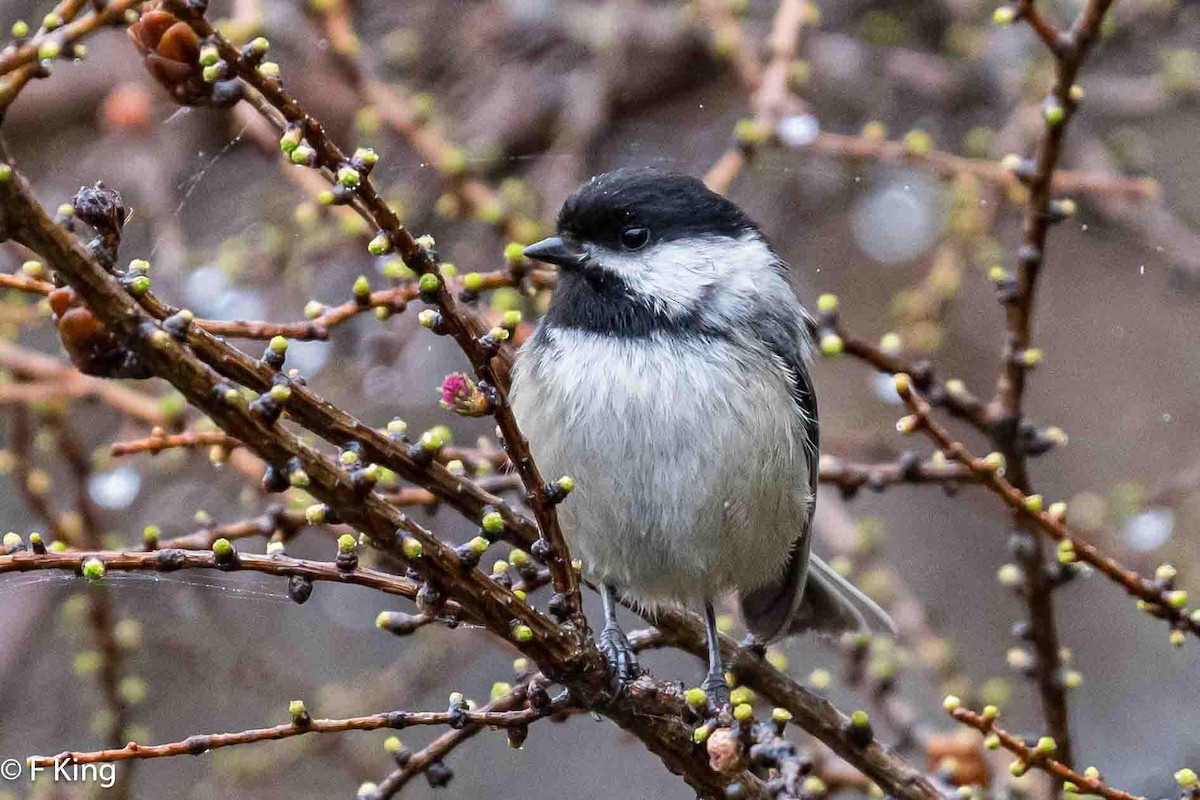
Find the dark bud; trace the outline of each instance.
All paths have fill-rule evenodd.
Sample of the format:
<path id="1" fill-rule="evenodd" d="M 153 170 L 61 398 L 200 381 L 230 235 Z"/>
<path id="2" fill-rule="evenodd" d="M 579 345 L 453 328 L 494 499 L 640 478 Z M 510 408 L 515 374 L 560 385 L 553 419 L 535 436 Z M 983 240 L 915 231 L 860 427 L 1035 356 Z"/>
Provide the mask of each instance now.
<path id="1" fill-rule="evenodd" d="M 269 346 L 265 350 L 261 359 L 263 364 L 275 370 L 283 369 L 286 358 L 286 352 L 282 352 Z"/>
<path id="2" fill-rule="evenodd" d="M 884 491 L 887 485 L 884 475 L 879 471 L 873 470 L 867 474 L 866 485 L 874 492 L 878 493 Z"/>
<path id="3" fill-rule="evenodd" d="M 518 749 L 522 748 L 528 736 L 529 730 L 527 725 L 520 725 L 507 728 L 507 733 L 508 743 L 511 748 Z"/>
<path id="4" fill-rule="evenodd" d="M 1015 303 L 1020 299 L 1020 292 L 1016 281 L 1011 278 L 1005 278 L 995 283 L 996 287 L 998 300 L 1003 304 L 1007 305 Z"/>
<path id="5" fill-rule="evenodd" d="M 331 191 L 332 197 L 331 205 L 344 205 L 350 203 L 357 194 L 353 188 L 345 186 L 339 183 L 335 183 Z"/>
<path id="6" fill-rule="evenodd" d="M 249 410 L 256 415 L 265 423 L 269 425 L 273 424 L 281 416 L 284 406 L 269 393 L 264 393 L 255 398 L 249 405 Z"/>
<path id="7" fill-rule="evenodd" d="M 548 560 L 550 547 L 549 542 L 544 539 L 540 538 L 530 545 L 530 553 L 532 557 L 540 563 L 546 564 Z"/>
<path id="8" fill-rule="evenodd" d="M 418 592 L 415 601 L 418 608 L 424 614 L 437 617 L 441 615 L 446 600 L 444 594 L 426 582 Z"/>
<path id="9" fill-rule="evenodd" d="M 1018 560 L 1027 560 L 1033 556 L 1035 551 L 1035 543 L 1032 536 L 1028 533 L 1023 531 L 1014 531 L 1010 536 L 1008 541 L 1009 549 Z"/>
<path id="10" fill-rule="evenodd" d="M 162 326 L 170 335 L 178 341 L 182 342 L 186 341 L 189 329 L 193 321 L 193 314 L 184 310 L 170 316 L 162 322 Z"/>
<path id="11" fill-rule="evenodd" d="M 838 486 L 839 492 L 843 500 L 852 500 L 857 496 L 861 485 L 855 484 L 843 483 Z"/>
<path id="12" fill-rule="evenodd" d="M 539 681 L 531 681 L 527 690 L 526 695 L 530 707 L 538 711 L 544 711 L 550 707 L 551 699 L 544 684 Z"/>
<path id="13" fill-rule="evenodd" d="M 100 180 L 93 187 L 81 187 L 72 200 L 75 216 L 86 223 L 101 234 L 119 235 L 127 218 L 127 211 L 119 191 L 108 189 Z"/>
<path id="14" fill-rule="evenodd" d="M 569 617 L 571 610 L 569 598 L 565 595 L 560 593 L 555 593 L 550 597 L 547 607 L 552 616 L 560 623 L 564 621 Z"/>
<path id="15" fill-rule="evenodd" d="M 44 540 L 39 536 L 35 538 L 31 536 L 30 541 L 30 546 L 33 553 L 41 555 L 46 554 L 47 550 Z"/>
<path id="16" fill-rule="evenodd" d="M 286 467 L 282 469 L 269 464 L 265 468 L 261 483 L 263 491 L 267 493 L 280 493 L 286 491 L 290 485 L 288 480 Z"/>
<path id="17" fill-rule="evenodd" d="M 568 492 L 556 482 L 549 482 L 544 485 L 543 490 L 543 498 L 547 506 L 555 506 L 561 503 L 568 496 Z"/>
<path id="18" fill-rule="evenodd" d="M 357 555 L 353 552 L 349 553 L 345 553 L 339 552 L 335 559 L 335 564 L 338 569 L 344 572 L 353 572 L 358 568 L 359 562 Z"/>
<path id="19" fill-rule="evenodd" d="M 377 618 L 377 626 L 381 629 L 393 634 L 400 636 L 410 635 L 427 623 L 429 619 L 427 616 L 419 614 L 410 614 L 403 612 L 397 611 L 393 612 L 383 612 Z"/>
<path id="20" fill-rule="evenodd" d="M 355 470 L 350 474 L 351 483 L 355 490 L 362 494 L 366 494 L 374 488 L 378 479 L 378 468 L 373 469 L 369 467 Z"/>
<path id="21" fill-rule="evenodd" d="M 468 709 L 466 701 L 457 693 L 452 697 L 447 710 L 450 718 L 449 722 L 449 726 L 456 730 L 460 730 L 465 727 L 468 723 L 467 713 Z"/>
<path id="22" fill-rule="evenodd" d="M 455 548 L 455 552 L 459 559 L 461 567 L 466 571 L 473 569 L 480 563 L 481 558 L 480 554 L 468 543 L 459 546 Z"/>
<path id="23" fill-rule="evenodd" d="M 1011 633 L 1015 638 L 1023 640 L 1031 640 L 1033 635 L 1032 625 L 1026 620 L 1018 620 L 1011 626 Z"/>
<path id="24" fill-rule="evenodd" d="M 433 788 L 442 788 L 449 784 L 453 776 L 452 770 L 448 767 L 441 760 L 430 763 L 426 769 L 425 774 L 429 786 Z"/>
<path id="25" fill-rule="evenodd" d="M 293 575 L 288 578 L 287 591 L 288 595 L 291 600 L 298 604 L 303 604 L 308 600 L 312 593 L 313 589 L 313 584 L 312 580 L 305 576 L 299 575 Z"/>
<path id="26" fill-rule="evenodd" d="M 186 553 L 180 549 L 168 548 L 156 550 L 156 567 L 158 571 L 165 572 L 170 572 L 182 568 L 186 562 Z"/>
<path id="27" fill-rule="evenodd" d="M 900 454 L 897 460 L 902 476 L 908 480 L 912 480 L 918 477 L 920 466 L 920 458 L 914 451 L 905 451 Z"/>
<path id="28" fill-rule="evenodd" d="M 1023 266 L 1032 268 L 1040 266 L 1042 262 L 1042 251 L 1035 247 L 1026 245 L 1018 249 L 1017 258 L 1019 263 Z"/>

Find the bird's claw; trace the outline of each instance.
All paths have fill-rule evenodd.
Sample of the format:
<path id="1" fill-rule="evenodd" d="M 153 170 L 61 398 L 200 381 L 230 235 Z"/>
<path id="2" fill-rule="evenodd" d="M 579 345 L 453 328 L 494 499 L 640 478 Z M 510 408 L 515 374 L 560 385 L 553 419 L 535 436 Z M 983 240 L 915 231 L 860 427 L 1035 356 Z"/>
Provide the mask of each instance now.
<path id="1" fill-rule="evenodd" d="M 606 658 L 610 674 L 616 685 L 625 686 L 637 680 L 642 673 L 633 649 L 628 639 L 621 630 L 612 625 L 603 629 L 598 638 L 597 645 Z"/>
<path id="2" fill-rule="evenodd" d="M 715 672 L 710 674 L 701 682 L 701 687 L 704 691 L 712 708 L 721 709 L 729 705 L 731 700 L 731 691 L 723 675 Z"/>

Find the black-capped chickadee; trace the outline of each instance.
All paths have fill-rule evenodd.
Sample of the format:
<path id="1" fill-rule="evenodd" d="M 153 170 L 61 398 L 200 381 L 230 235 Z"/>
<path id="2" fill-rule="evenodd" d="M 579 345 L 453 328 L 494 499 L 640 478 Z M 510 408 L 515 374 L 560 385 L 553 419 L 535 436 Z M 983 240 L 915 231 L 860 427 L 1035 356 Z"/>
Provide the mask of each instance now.
<path id="1" fill-rule="evenodd" d="M 579 489 L 560 510 L 566 540 L 602 593 L 606 622 L 597 641 L 616 676 L 625 683 L 640 674 L 636 659 L 615 618 L 616 592 L 647 610 L 666 603 L 705 609 L 710 665 L 702 686 L 716 704 L 728 702 L 712 601 L 727 590 L 738 590 L 746 626 L 761 643 L 804 631 L 891 630 L 891 622 L 882 610 L 810 552 L 819 452 L 817 404 L 807 365 L 810 347 L 805 313 L 786 280 L 787 267 L 766 242 L 755 224 L 733 203 L 692 177 L 643 168 L 618 170 L 593 178 L 566 201 L 557 219 L 557 235 L 526 248 L 527 257 L 559 266 L 558 284 L 549 311 L 518 356 L 511 393 L 514 412 L 543 471 L 574 476 Z"/>

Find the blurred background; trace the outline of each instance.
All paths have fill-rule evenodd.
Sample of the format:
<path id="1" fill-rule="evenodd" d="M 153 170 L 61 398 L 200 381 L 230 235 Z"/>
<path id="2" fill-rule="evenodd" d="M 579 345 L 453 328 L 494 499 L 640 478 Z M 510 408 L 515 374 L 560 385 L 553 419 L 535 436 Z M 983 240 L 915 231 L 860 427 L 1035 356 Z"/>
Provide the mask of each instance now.
<path id="1" fill-rule="evenodd" d="M 763 0 L 687 3 L 640 0 L 411 0 L 407 3 L 216 1 L 209 13 L 235 41 L 267 35 L 286 84 L 346 149 L 369 144 L 383 156 L 373 175 L 414 232 L 434 234 L 442 258 L 468 271 L 499 268 L 505 243 L 537 239 L 577 183 L 612 167 L 644 164 L 703 176 L 747 129 L 753 110 L 741 62 L 763 57 L 776 4 Z M 820 292 L 838 293 L 845 325 L 870 341 L 894 331 L 908 354 L 928 357 L 981 395 L 990 394 L 1003 338 L 1003 315 L 987 270 L 1015 263 L 1021 190 L 1000 179 L 834 153 L 827 133 L 997 161 L 1008 152 L 1031 153 L 1052 65 L 1027 27 L 995 25 L 984 0 L 853 1 L 822 4 L 802 31 L 777 146 L 763 146 L 728 189 L 791 264 L 797 292 L 811 306 Z M 1071 440 L 1032 464 L 1034 486 L 1051 500 L 1070 500 L 1072 522 L 1144 574 L 1168 560 L 1180 569 L 1179 586 L 1199 590 L 1200 430 L 1200 4 L 1183 0 L 1120 0 L 1081 82 L 1088 94 L 1069 132 L 1063 166 L 1093 173 L 1153 177 L 1159 189 L 1149 197 L 1105 189 L 1076 193 L 1080 213 L 1052 231 L 1034 331 L 1046 360 L 1032 375 L 1026 406 L 1039 422 L 1063 427 Z M 301 320 L 307 302 L 344 303 L 358 274 L 384 287 L 388 260 L 369 257 L 360 221 L 319 205 L 303 170 L 281 163 L 275 138 L 245 105 L 229 111 L 177 107 L 151 79 L 121 27 L 90 36 L 86 61 L 57 63 L 10 106 L 0 136 L 51 209 L 100 179 L 133 209 L 120 256 L 152 261 L 157 295 L 207 318 Z M 314 715 L 335 717 L 396 708 L 441 709 L 453 689 L 479 699 L 512 674 L 511 657 L 471 630 L 426 629 L 400 640 L 374 627 L 383 598 L 367 590 L 321 584 L 303 607 L 289 602 L 281 582 L 253 575 L 110 577 L 115 632 L 125 654 L 119 690 L 130 712 L 125 738 L 156 742 L 286 722 L 288 700 L 303 697 Z M 1022 603 L 995 580 L 1009 556 L 1007 517 L 994 497 L 975 487 L 900 486 L 847 498 L 823 486 L 820 552 L 863 555 L 854 578 L 878 598 L 925 619 L 921 639 L 871 650 L 860 681 L 842 649 L 810 638 L 786 643 L 788 669 L 849 709 L 868 706 L 881 679 L 917 714 L 916 730 L 877 725 L 879 735 L 931 769 L 959 741 L 939 702 L 946 691 L 1003 702 L 1009 729 L 1040 733 L 1034 687 L 1011 667 Z M 214 467 L 204 448 L 113 458 L 107 443 L 147 436 L 150 425 L 99 403 L 62 398 L 26 404 L 5 395 L 3 469 L 16 480 L 0 481 L 2 524 L 21 532 L 47 527 L 28 499 L 42 497 L 69 531 L 73 487 L 51 419 L 66 420 L 92 461 L 86 488 L 111 546 L 139 543 L 144 525 L 159 525 L 165 538 L 260 515 L 272 501 L 232 458 Z M 1199 760 L 1196 643 L 1170 647 L 1165 626 L 1141 613 L 1115 585 L 1082 579 L 1055 593 L 1061 637 L 1083 682 L 1069 696 L 1078 765 L 1098 764 L 1111 784 L 1148 797 L 1172 793 L 1171 772 Z M 70 577 L 41 574 L 0 576 L 0 758 L 100 747 L 113 723 L 98 682 L 85 599 Z M 446 760 L 456 778 L 439 790 L 418 777 L 405 794 L 454 798 L 690 798 L 690 790 L 614 726 L 583 716 L 534 726 L 521 753 L 486 732 Z M 382 322 L 364 314 L 335 329 L 328 342 L 293 343 L 287 357 L 324 396 L 379 426 L 399 414 L 417 431 L 446 422 L 464 445 L 490 433 L 437 407 L 443 375 L 465 367 L 452 344 L 423 333 L 410 312 Z M 389 771 L 382 732 L 307 737 L 139 764 L 131 774 L 133 797 L 345 797 Z M 843 356 L 816 363 L 824 452 L 857 462 L 883 462 L 925 443 L 899 440 L 892 425 L 902 412 L 889 380 Z M 29 297 L 6 291 L 0 310 L 4 339 L 61 359 L 57 336 Z M 694 682 L 699 665 L 680 656 L 649 654 L 644 660 L 657 677 Z M 451 511 L 414 513 L 452 542 L 474 535 Z M 0 797 L 87 796 L 82 787 L 1 785 Z M 168 422 L 180 416 L 179 399 L 158 382 L 138 386 Z M 0 0 L 0 23 L 43 19 L 47 4 Z M 297 536 L 288 553 L 329 559 L 330 541 L 314 533 Z M 489 301 L 535 314 L 546 300 L 500 291 Z M 1070 20 L 1079 2 L 1040 3 L 1052 19 Z M 421 746 L 433 729 L 404 731 L 405 745 Z M 12 250 L 0 258 L 15 272 L 24 257 Z M 10 384 L 16 354 L 0 359 Z M 978 453 L 987 445 L 960 429 Z"/>

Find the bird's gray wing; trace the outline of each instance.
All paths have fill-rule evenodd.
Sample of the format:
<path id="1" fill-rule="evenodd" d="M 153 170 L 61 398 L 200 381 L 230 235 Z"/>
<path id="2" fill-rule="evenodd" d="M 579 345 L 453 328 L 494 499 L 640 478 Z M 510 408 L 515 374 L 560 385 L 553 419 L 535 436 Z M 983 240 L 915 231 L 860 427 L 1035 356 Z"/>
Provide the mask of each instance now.
<path id="1" fill-rule="evenodd" d="M 807 367 L 809 344 L 804 312 L 790 303 L 778 308 L 763 310 L 752 318 L 751 329 L 783 364 L 792 383 L 792 410 L 805 433 L 808 476 L 812 499 L 808 517 L 800 527 L 785 569 L 776 582 L 740 595 L 743 617 L 748 628 L 761 641 L 766 642 L 811 630 L 833 635 L 846 631 L 894 632 L 894 625 L 883 610 L 817 557 L 810 555 L 812 522 L 814 517 L 819 468 L 819 428 L 816 396 Z"/>
<path id="2" fill-rule="evenodd" d="M 800 609 L 808 576 L 811 539 L 810 533 L 816 496 L 819 454 L 819 434 L 817 402 L 807 367 L 809 344 L 802 310 L 793 301 L 778 308 L 761 307 L 751 318 L 751 329 L 756 338 L 768 347 L 786 371 L 792 386 L 792 411 L 805 435 L 805 456 L 812 501 L 807 519 L 798 531 L 786 568 L 775 582 L 740 595 L 743 617 L 748 628 L 761 641 L 768 642 L 787 634 Z"/>

